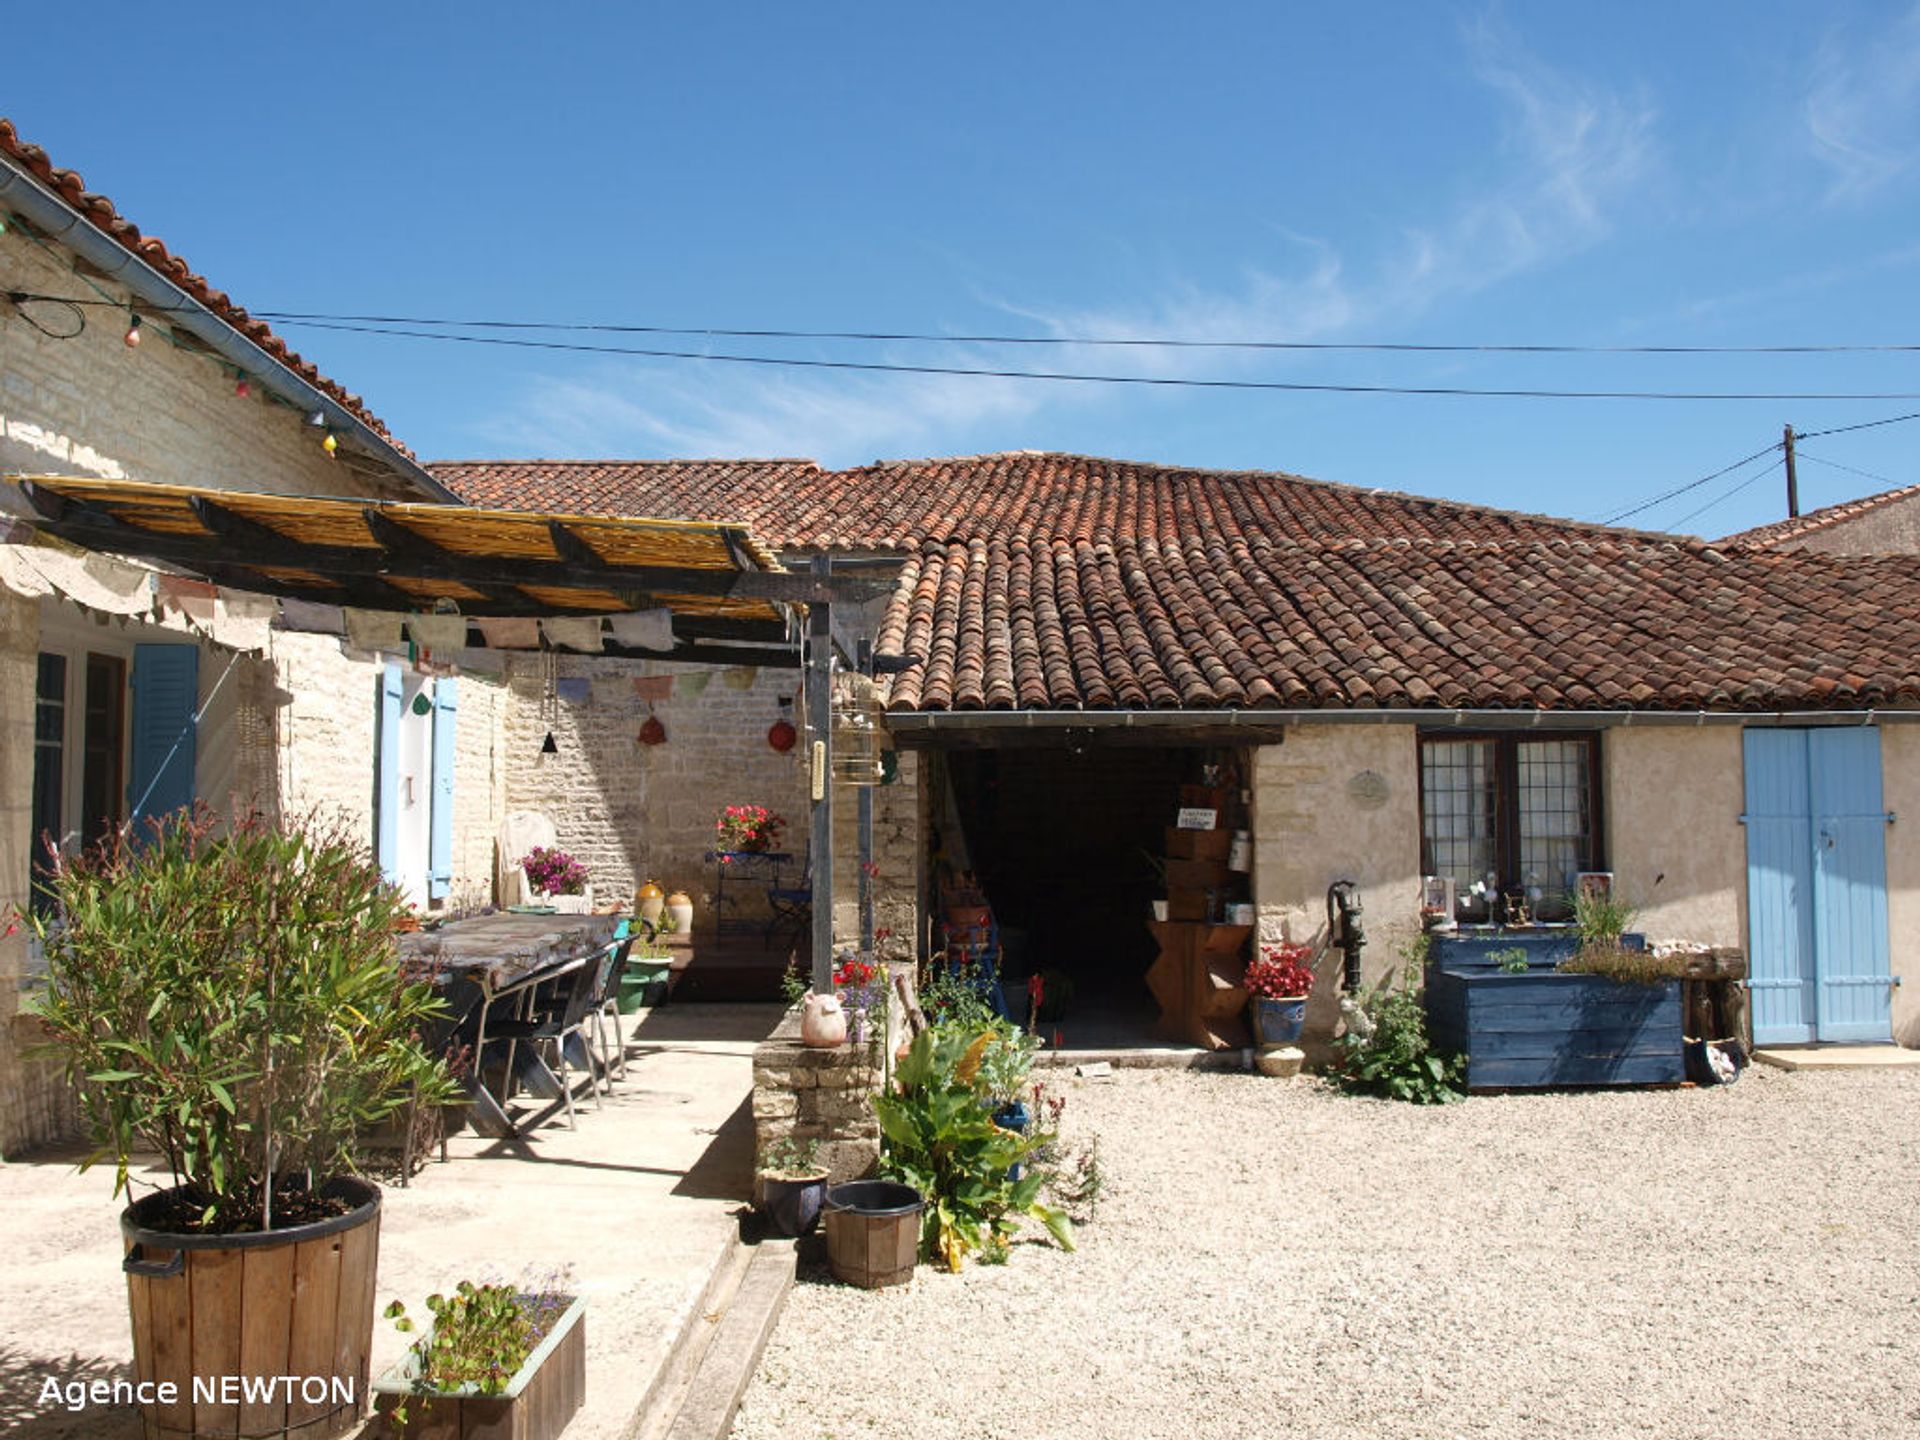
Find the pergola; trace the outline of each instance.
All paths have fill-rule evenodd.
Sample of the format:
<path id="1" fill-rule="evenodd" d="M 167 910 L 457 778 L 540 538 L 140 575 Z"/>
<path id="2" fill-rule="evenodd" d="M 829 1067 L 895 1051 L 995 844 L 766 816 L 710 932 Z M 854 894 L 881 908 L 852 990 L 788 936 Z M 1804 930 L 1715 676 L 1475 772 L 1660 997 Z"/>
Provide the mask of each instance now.
<path id="1" fill-rule="evenodd" d="M 830 988 L 833 934 L 832 604 L 870 598 L 885 586 L 833 575 L 827 557 L 817 557 L 808 573 L 789 572 L 742 524 L 492 510 L 453 505 L 280 495 L 41 474 L 8 477 L 34 511 L 36 527 L 77 546 L 158 564 L 238 591 L 406 615 L 575 618 L 666 608 L 676 616 L 671 648 L 641 648 L 606 639 L 601 653 L 663 660 L 802 668 L 808 730 L 813 976 L 817 991 Z M 484 634 L 470 626 L 469 644 L 485 645 Z"/>

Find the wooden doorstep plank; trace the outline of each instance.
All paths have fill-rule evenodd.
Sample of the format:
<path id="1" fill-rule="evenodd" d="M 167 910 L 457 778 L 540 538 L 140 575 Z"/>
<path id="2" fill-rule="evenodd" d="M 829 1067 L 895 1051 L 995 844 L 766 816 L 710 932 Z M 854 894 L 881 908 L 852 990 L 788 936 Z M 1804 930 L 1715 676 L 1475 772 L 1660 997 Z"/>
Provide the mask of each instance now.
<path id="1" fill-rule="evenodd" d="M 209 1250 L 197 1252 L 189 1268 L 194 1324 L 192 1340 L 192 1374 L 206 1382 L 217 1398 L 222 1379 L 240 1374 L 244 1292 L 242 1286 L 245 1252 L 241 1250 Z M 216 1399 L 193 1404 L 195 1433 L 206 1436 L 239 1434 L 239 1402 L 221 1403 Z"/>
<path id="2" fill-rule="evenodd" d="M 1470 1061 L 1468 1082 L 1470 1088 L 1533 1088 L 1674 1083 L 1684 1078 L 1684 1063 L 1678 1056 L 1669 1059 L 1665 1057 L 1637 1057 L 1606 1069 L 1578 1067 L 1553 1060 Z"/>
<path id="3" fill-rule="evenodd" d="M 244 1295 L 238 1373 L 245 1379 L 287 1374 L 290 1339 L 290 1313 L 294 1283 L 294 1246 L 248 1248 L 244 1253 L 242 1286 Z M 278 1393 L 268 1399 L 248 1398 L 243 1391 L 237 1426 L 242 1435 L 270 1434 L 284 1426 L 286 1406 Z"/>

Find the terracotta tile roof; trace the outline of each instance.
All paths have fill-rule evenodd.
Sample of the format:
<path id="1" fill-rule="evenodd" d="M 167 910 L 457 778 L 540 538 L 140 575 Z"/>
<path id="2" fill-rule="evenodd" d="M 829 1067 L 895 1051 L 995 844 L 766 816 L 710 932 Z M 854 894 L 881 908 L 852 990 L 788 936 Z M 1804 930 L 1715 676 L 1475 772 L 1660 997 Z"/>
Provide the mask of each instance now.
<path id="1" fill-rule="evenodd" d="M 1770 548 L 1781 546 L 1874 512 L 1886 505 L 1920 496 L 1920 485 L 1911 485 L 1838 503 L 1792 518 L 1756 527 L 1727 536 L 1718 543 L 1723 546 Z"/>
<path id="2" fill-rule="evenodd" d="M 912 551 L 927 541 L 987 539 L 1019 533 L 1068 540 L 1171 539 L 1198 534 L 1310 540 L 1368 536 L 1490 541 L 1604 534 L 1625 538 L 1642 533 L 1316 480 L 1279 472 L 1206 470 L 1047 452 L 1011 452 L 970 457 L 887 461 L 848 470 L 825 470 L 810 460 L 528 461 L 456 461 L 428 464 L 431 474 L 473 504 L 510 508 L 558 509 L 745 522 L 770 543 L 785 547 Z"/>
<path id="3" fill-rule="evenodd" d="M 0 116 L 0 152 L 37 178 L 73 207 L 91 225 L 146 263 L 149 267 L 184 290 L 282 364 L 337 401 L 396 450 L 410 457 L 412 452 L 393 438 L 383 422 L 367 409 L 363 400 L 323 374 L 289 347 L 266 323 L 252 318 L 248 312 L 194 271 L 157 236 L 146 234 L 119 213 L 107 197 L 88 190 L 77 171 L 56 167 L 41 147 L 21 140 L 11 120 Z"/>
<path id="4" fill-rule="evenodd" d="M 1007 530 L 999 538 L 923 546 L 910 561 L 878 635 L 877 648 L 927 657 L 894 681 L 894 710 L 1215 707 L 1354 708 L 1403 707 L 1583 710 L 1786 710 L 1920 705 L 1920 560 L 1719 552 L 1701 545 L 1573 539 L 1497 542 L 1405 540 L 1299 543 L 1195 531 L 1181 542 L 1043 539 Z"/>

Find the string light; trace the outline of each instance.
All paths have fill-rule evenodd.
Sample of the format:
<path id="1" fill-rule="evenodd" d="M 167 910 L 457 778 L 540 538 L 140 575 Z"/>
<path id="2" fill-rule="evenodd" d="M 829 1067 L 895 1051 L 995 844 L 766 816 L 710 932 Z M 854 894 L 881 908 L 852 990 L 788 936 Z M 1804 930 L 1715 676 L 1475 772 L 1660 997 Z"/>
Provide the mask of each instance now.
<path id="1" fill-rule="evenodd" d="M 235 396 L 242 399 L 248 398 L 252 392 L 249 380 L 243 373 L 237 377 L 234 388 Z"/>
<path id="2" fill-rule="evenodd" d="M 338 442 L 334 434 L 330 430 L 325 436 L 322 442 L 322 449 L 330 456 L 334 455 L 338 447 Z"/>
<path id="3" fill-rule="evenodd" d="M 129 311 L 129 325 L 124 337 L 124 344 L 130 348 L 136 348 L 140 345 L 142 337 L 141 327 L 142 323 L 141 318 L 137 312 Z"/>
<path id="4" fill-rule="evenodd" d="M 307 425 L 316 428 L 323 428 L 326 424 L 326 417 L 323 411 L 316 410 L 307 417 Z"/>

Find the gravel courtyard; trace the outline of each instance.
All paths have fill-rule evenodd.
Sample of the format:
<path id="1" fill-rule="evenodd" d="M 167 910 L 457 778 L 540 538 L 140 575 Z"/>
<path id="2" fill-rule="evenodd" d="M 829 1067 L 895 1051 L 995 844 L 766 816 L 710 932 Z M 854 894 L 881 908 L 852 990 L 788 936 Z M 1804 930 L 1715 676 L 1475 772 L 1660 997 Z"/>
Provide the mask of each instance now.
<path id="1" fill-rule="evenodd" d="M 807 1264 L 734 1426 L 734 1440 L 806 1440 L 810 1437 L 1370 1437 L 1528 1436 L 1827 1440 L 1920 1435 L 1920 1071 L 1789 1074 L 1757 1068 L 1727 1089 L 1487 1097 L 1433 1110 L 1342 1097 L 1314 1082 L 1148 1070 L 1069 1082 L 1068 1135 L 1100 1134 L 1110 1189 L 1076 1256 L 1022 1243 L 1009 1264 L 947 1276 L 922 1267 L 910 1287 L 871 1294 L 833 1284 Z"/>

